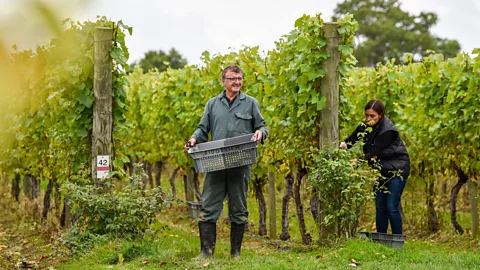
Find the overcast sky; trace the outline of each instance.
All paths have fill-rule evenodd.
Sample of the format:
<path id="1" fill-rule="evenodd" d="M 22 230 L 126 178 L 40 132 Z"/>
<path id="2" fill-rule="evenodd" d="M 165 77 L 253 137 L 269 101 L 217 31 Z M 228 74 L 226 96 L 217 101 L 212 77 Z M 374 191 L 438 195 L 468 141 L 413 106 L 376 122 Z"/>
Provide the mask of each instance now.
<path id="1" fill-rule="evenodd" d="M 270 50 L 280 36 L 292 30 L 295 20 L 304 14 L 321 13 L 325 21 L 329 21 L 339 0 L 246 0 L 240 1 L 200 0 L 176 0 L 172 1 L 158 0 L 44 0 L 48 2 L 53 2 L 62 19 L 68 17 L 78 21 L 94 20 L 97 15 L 104 15 L 113 20 L 122 20 L 126 24 L 133 27 L 133 35 L 126 40 L 131 54 L 129 63 L 142 58 L 146 51 L 160 49 L 167 51 L 172 47 L 178 50 L 190 64 L 200 64 L 200 54 L 206 50 L 212 53 L 227 53 L 232 49 L 239 49 L 242 45 L 253 46 L 260 46 L 261 50 Z M 417 14 L 422 11 L 435 12 L 439 17 L 439 21 L 432 31 L 438 37 L 458 40 L 463 50 L 469 53 L 476 47 L 480 47 L 480 0 L 400 0 L 403 9 L 411 13 Z M 22 49 L 30 47 L 34 44 L 48 41 L 48 34 L 35 20 L 35 16 L 30 12 L 26 11 L 25 6 L 30 0 L 0 0 L 0 37 L 8 48 L 15 43 Z"/>

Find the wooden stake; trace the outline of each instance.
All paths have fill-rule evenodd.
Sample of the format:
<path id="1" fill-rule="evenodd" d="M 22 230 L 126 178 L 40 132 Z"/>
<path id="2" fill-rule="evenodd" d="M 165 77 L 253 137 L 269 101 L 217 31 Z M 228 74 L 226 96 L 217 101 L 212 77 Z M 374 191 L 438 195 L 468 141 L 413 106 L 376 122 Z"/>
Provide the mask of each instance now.
<path id="1" fill-rule="evenodd" d="M 321 95 L 326 98 L 326 108 L 321 111 L 321 122 L 319 143 L 320 149 L 324 149 L 326 147 L 338 147 L 339 133 L 338 115 L 339 101 L 339 76 L 338 67 L 340 60 L 340 53 L 338 49 L 340 40 L 340 36 L 338 33 L 338 23 L 324 23 L 324 29 L 327 40 L 327 45 L 326 49 L 330 55 L 328 59 L 324 62 L 322 67 L 325 72 L 325 76 L 322 78 L 321 85 Z"/>
<path id="2" fill-rule="evenodd" d="M 113 126 L 112 105 L 112 60 L 110 54 L 113 42 L 113 29 L 105 27 L 96 27 L 94 34 L 95 45 L 94 60 L 94 93 L 93 118 L 92 141 L 92 177 L 96 184 L 100 184 L 97 178 L 97 155 L 111 155 L 112 147 L 112 130 Z M 110 160 L 110 169 L 111 167 L 111 158 Z"/>
<path id="3" fill-rule="evenodd" d="M 276 239 L 276 208 L 275 187 L 275 183 L 276 179 L 275 172 L 274 172 L 270 170 L 268 172 L 268 188 L 269 216 L 269 235 L 271 240 Z"/>

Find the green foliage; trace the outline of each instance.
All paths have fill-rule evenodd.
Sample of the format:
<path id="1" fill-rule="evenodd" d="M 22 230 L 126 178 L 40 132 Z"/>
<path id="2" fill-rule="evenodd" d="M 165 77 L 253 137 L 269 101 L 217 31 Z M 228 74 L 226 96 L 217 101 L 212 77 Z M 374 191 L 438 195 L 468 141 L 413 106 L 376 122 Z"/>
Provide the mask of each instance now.
<path id="1" fill-rule="evenodd" d="M 373 98 L 380 99 L 385 103 L 387 110 L 386 114 L 393 120 L 407 146 L 412 162 L 412 175 L 426 179 L 421 174 L 433 170 L 434 174 L 438 173 L 447 174 L 452 170 L 451 161 L 455 162 L 467 175 L 478 175 L 480 168 L 477 151 L 480 147 L 480 126 L 477 120 L 480 115 L 480 92 L 478 91 L 480 83 L 480 56 L 473 57 L 463 53 L 453 58 L 445 60 L 443 55 L 431 52 L 421 63 L 411 63 L 412 55 L 407 55 L 407 64 L 403 66 L 397 66 L 391 61 L 373 68 L 357 68 L 350 73 L 347 80 L 350 88 L 343 93 L 349 108 L 348 115 L 353 119 L 361 117 L 363 108 L 368 100 Z M 346 123 L 342 123 L 344 132 L 353 129 Z"/>
<path id="2" fill-rule="evenodd" d="M 321 224 L 330 229 L 329 234 L 332 238 L 339 239 L 356 235 L 358 227 L 360 216 L 365 208 L 366 204 L 374 199 L 374 188 L 380 176 L 378 169 L 374 168 L 365 160 L 360 158 L 363 154 L 362 143 L 358 143 L 348 150 L 342 149 L 328 148 L 320 151 L 319 155 L 316 158 L 315 163 L 309 172 L 308 179 L 309 183 L 317 188 L 319 200 L 322 206 L 322 217 Z"/>
<path id="3" fill-rule="evenodd" d="M 29 50 L 13 53 L 11 61 L 11 68 L 18 78 L 17 93 L 11 94 L 9 106 L 17 108 L 2 116 L 8 123 L 8 128 L 0 130 L 0 137 L 7 138 L 0 146 L 0 167 L 5 171 L 14 171 L 21 174 L 27 173 L 39 179 L 56 179 L 61 182 L 76 174 L 81 168 L 90 164 L 91 147 L 90 137 L 92 129 L 92 122 L 94 95 L 93 91 L 94 77 L 94 32 L 96 27 L 108 27 L 113 29 L 113 46 L 110 53 L 112 58 L 113 120 L 115 128 L 121 127 L 127 110 L 125 86 L 125 72 L 129 68 L 126 62 L 129 56 L 125 41 L 124 29 L 131 32 L 131 28 L 121 22 L 115 23 L 108 20 L 104 17 L 98 17 L 96 22 L 73 22 L 69 18 L 62 22 L 69 27 L 64 31 L 59 32 L 57 37 L 45 46 L 40 46 L 34 51 Z"/>
<path id="4" fill-rule="evenodd" d="M 71 251 L 73 255 L 79 254 L 91 251 L 93 247 L 107 243 L 110 238 L 109 235 L 100 235 L 92 233 L 88 231 L 82 231 L 82 229 L 78 227 L 74 226 L 69 230 L 62 234 L 58 239 L 59 242 Z"/>
<path id="5" fill-rule="evenodd" d="M 142 178 L 141 174 L 135 174 L 129 178 L 130 183 L 119 191 L 113 190 L 107 193 L 101 193 L 106 187 L 111 189 L 114 187 L 108 178 L 102 183 L 102 187 L 93 185 L 90 180 L 86 181 L 77 180 L 73 182 L 69 182 L 64 185 L 67 192 L 72 210 L 76 217 L 76 221 L 73 228 L 81 233 L 104 235 L 102 234 L 109 234 L 116 238 L 121 237 L 134 237 L 143 235 L 165 204 L 170 200 L 160 186 L 153 189 L 145 190 L 143 188 Z"/>
<path id="6" fill-rule="evenodd" d="M 233 51 L 225 55 L 211 55 L 206 51 L 202 56 L 203 64 L 198 67 L 188 65 L 181 69 L 168 68 L 165 72 L 153 71 L 143 74 L 139 67 L 129 74 L 128 100 L 131 107 L 127 117 L 127 126 L 116 133 L 124 155 L 131 160 L 142 159 L 150 162 L 165 161 L 184 168 L 194 166 L 183 149 L 183 144 L 192 134 L 203 115 L 205 103 L 224 89 L 220 79 L 221 70 L 228 65 L 235 64 L 244 70 L 243 91 L 259 100 L 266 123 L 272 134 L 264 147 L 259 148 L 261 159 L 253 171 L 261 178 L 274 163 L 282 173 L 297 168 L 298 163 L 313 163 L 311 154 L 318 146 L 319 116 L 321 110 L 325 108 L 325 98 L 320 95 L 321 78 L 326 74 L 321 65 L 329 55 L 326 49 L 327 41 L 323 28 L 324 22 L 320 15 L 310 16 L 305 15 L 296 20 L 294 30 L 280 38 L 274 49 L 262 54 L 257 47 L 244 47 L 238 51 Z M 339 21 L 339 29 L 342 61 L 341 76 L 345 75 L 353 66 L 355 61 L 352 55 L 352 41 L 357 24 L 349 14 Z"/>
<path id="7" fill-rule="evenodd" d="M 139 65 L 143 71 L 145 73 L 154 68 L 156 68 L 159 72 L 163 72 L 168 68 L 176 69 L 183 68 L 187 64 L 187 60 L 183 58 L 181 54 L 173 48 L 167 53 L 162 50 L 155 51 L 149 50 L 151 51 L 146 52 L 143 58 L 137 62 L 133 63 L 131 66 L 132 70 L 136 65 Z"/>
<path id="8" fill-rule="evenodd" d="M 410 53 L 422 57 L 426 55 L 428 50 L 433 50 L 443 54 L 448 58 L 453 57 L 460 51 L 460 44 L 455 40 L 444 39 L 435 36 L 430 32 L 432 27 L 434 27 L 438 20 L 438 16 L 434 13 L 430 12 L 422 12 L 418 15 L 413 15 L 401 9 L 401 4 L 399 0 L 347 0 L 338 4 L 334 11 L 333 21 L 348 12 L 352 13 L 354 17 L 359 23 L 359 28 L 355 35 L 357 43 L 354 54 L 357 59 L 360 66 L 374 66 L 378 63 L 384 63 L 389 59 L 395 59 L 396 63 L 399 64 L 405 53 Z"/>

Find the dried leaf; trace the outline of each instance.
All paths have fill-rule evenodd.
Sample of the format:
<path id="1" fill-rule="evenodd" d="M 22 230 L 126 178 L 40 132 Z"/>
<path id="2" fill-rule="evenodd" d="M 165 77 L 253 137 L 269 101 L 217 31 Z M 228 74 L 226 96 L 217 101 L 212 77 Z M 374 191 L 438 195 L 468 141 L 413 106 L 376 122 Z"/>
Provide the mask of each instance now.
<path id="1" fill-rule="evenodd" d="M 353 263 L 348 265 L 352 267 L 357 267 L 357 265 Z"/>
<path id="2" fill-rule="evenodd" d="M 0 245 L 0 250 L 8 248 L 8 246 L 4 245 Z"/>
<path id="3" fill-rule="evenodd" d="M 207 262 L 203 264 L 204 267 L 208 267 L 209 263 L 210 262 Z"/>
<path id="4" fill-rule="evenodd" d="M 147 260 L 149 259 L 141 261 L 142 264 L 147 264 L 151 262 L 151 260 Z"/>
<path id="5" fill-rule="evenodd" d="M 357 265 L 359 264 L 356 260 L 352 258 L 351 261 L 353 263 Z"/>
<path id="6" fill-rule="evenodd" d="M 160 266 L 163 266 L 167 264 L 167 262 L 162 262 L 161 261 Z"/>
<path id="7" fill-rule="evenodd" d="M 49 256 L 43 256 L 38 260 L 41 261 L 45 260 L 49 258 Z"/>
<path id="8" fill-rule="evenodd" d="M 319 259 L 323 259 L 327 258 L 327 254 L 323 253 L 325 254 L 319 255 L 315 258 Z"/>

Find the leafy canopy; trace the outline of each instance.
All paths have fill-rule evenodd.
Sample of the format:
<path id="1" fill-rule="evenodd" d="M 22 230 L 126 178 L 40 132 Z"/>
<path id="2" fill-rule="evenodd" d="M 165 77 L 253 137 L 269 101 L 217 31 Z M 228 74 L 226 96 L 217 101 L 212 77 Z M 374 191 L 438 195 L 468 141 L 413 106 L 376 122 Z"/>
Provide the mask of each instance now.
<path id="1" fill-rule="evenodd" d="M 418 15 L 411 14 L 401 9 L 401 3 L 397 0 L 346 0 L 338 4 L 334 11 L 333 21 L 340 17 L 348 12 L 352 14 L 359 24 L 359 28 L 355 35 L 356 39 L 356 46 L 354 54 L 358 61 L 358 66 L 373 66 L 380 62 L 384 63 L 388 59 L 396 58 L 396 64 L 402 63 L 400 61 L 405 53 L 410 53 L 415 55 L 415 60 L 427 55 L 427 50 L 432 50 L 442 54 L 447 58 L 455 57 L 460 50 L 459 41 L 440 38 L 433 35 L 430 31 L 433 26 L 437 23 L 438 17 L 435 13 L 429 12 L 422 12 Z"/>
<path id="2" fill-rule="evenodd" d="M 142 68 L 143 72 L 148 72 L 150 69 L 157 68 L 159 72 L 163 72 L 169 67 L 174 69 L 183 68 L 187 64 L 187 60 L 184 58 L 182 56 L 178 51 L 173 48 L 167 53 L 162 50 L 155 51 L 151 50 L 145 53 L 145 55 L 140 61 L 136 62 L 131 65 L 131 71 L 135 65 L 139 65 Z"/>

